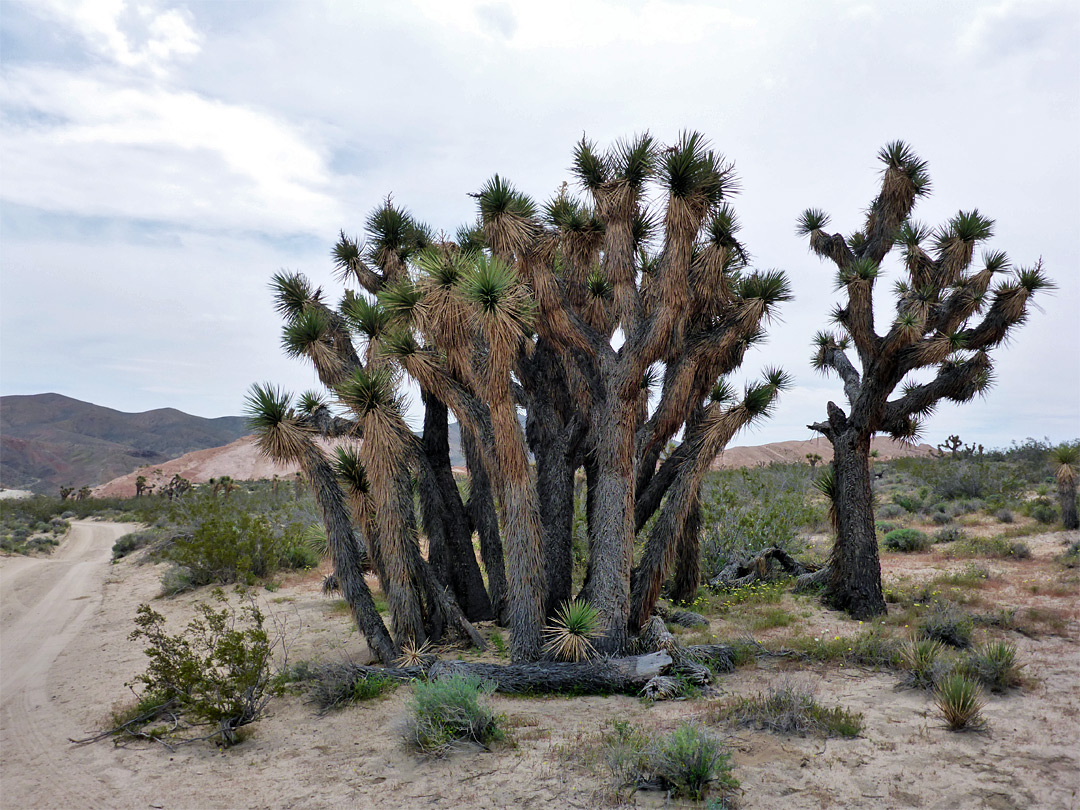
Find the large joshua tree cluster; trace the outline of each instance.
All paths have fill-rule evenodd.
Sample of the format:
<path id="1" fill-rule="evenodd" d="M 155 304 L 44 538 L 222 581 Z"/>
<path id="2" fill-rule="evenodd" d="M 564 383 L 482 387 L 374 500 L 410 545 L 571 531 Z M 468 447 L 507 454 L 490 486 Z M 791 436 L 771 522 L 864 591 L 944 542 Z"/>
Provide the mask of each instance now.
<path id="1" fill-rule="evenodd" d="M 730 199 L 738 187 L 732 166 L 695 132 L 663 147 L 646 134 L 602 150 L 583 138 L 572 154 L 576 195 L 567 184 L 541 206 L 497 174 L 476 192 L 478 219 L 452 236 L 434 233 L 389 198 L 368 217 L 363 240 L 342 235 L 333 252 L 345 292 L 336 304 L 300 273 L 279 273 L 272 281 L 287 354 L 310 360 L 326 390 L 293 397 L 270 385 L 254 385 L 247 406 L 265 454 L 301 465 L 322 511 L 336 580 L 374 654 L 386 664 L 441 637 L 460 636 L 482 644 L 471 622 L 493 619 L 509 627 L 513 658 L 528 662 L 544 655 L 544 625 L 575 599 L 588 601 L 599 620 L 598 653 L 624 652 L 650 618 L 664 589 L 677 601 L 694 596 L 700 581 L 700 491 L 711 462 L 741 428 L 767 415 L 790 379 L 781 369 L 765 368 L 760 379 L 738 390 L 728 380 L 791 290 L 783 272 L 751 270 Z M 932 232 L 908 219 L 914 203 L 928 188 L 924 165 L 900 143 L 881 152 L 887 169 L 863 231 L 849 237 L 825 234 L 826 216 L 808 210 L 800 223 L 815 252 L 834 261 L 848 302 L 834 314 L 839 333 L 818 335 L 815 364 L 842 376 L 849 412 L 829 403 L 828 420 L 811 426 L 832 440 L 836 452 L 831 489 L 839 533 L 828 574 L 827 597 L 834 605 L 860 616 L 884 612 L 872 515 L 868 441 L 878 430 L 909 438 L 939 398 L 962 401 L 985 389 L 991 376 L 988 353 L 1024 318 L 1028 295 L 1047 284 L 1039 268 L 1022 271 L 990 290 L 993 276 L 1009 268 L 1003 253 L 987 255 L 982 270 L 971 270 L 974 244 L 989 237 L 992 223 L 973 211 Z M 896 244 L 904 246 L 906 280 L 897 285 L 898 316 L 885 337 L 873 332 L 873 287 L 880 263 Z M 582 580 L 574 579 L 574 500 L 577 480 L 585 482 L 587 559 Z M 400 390 L 407 379 L 418 387 L 425 412 L 421 437 L 408 429 Z M 463 498 L 450 463 L 448 419 L 459 425 L 469 481 Z M 372 569 L 388 601 L 391 625 L 387 630 L 363 578 Z M 937 376 L 888 397 L 908 375 L 929 367 Z M 846 355 L 853 343 L 862 371 Z"/>
<path id="2" fill-rule="evenodd" d="M 478 191 L 478 220 L 451 238 L 434 234 L 389 199 L 369 216 L 363 242 L 343 236 L 333 250 L 342 280 L 352 286 L 336 306 L 299 273 L 280 273 L 273 282 L 288 354 L 310 359 L 330 397 L 307 393 L 296 401 L 268 384 L 253 388 L 248 406 L 266 454 L 300 463 L 323 510 L 336 578 L 377 655 L 385 661 L 448 632 L 469 633 L 469 620 L 495 619 L 508 625 L 515 660 L 540 658 L 546 619 L 573 597 L 585 598 L 600 615 L 599 652 L 618 654 L 649 618 L 668 579 L 676 596 L 691 596 L 699 586 L 699 491 L 709 464 L 739 429 L 767 414 L 789 378 L 774 368 L 740 391 L 727 381 L 790 289 L 782 272 L 750 272 L 729 199 L 737 187 L 732 167 L 695 132 L 664 148 L 645 135 L 601 151 L 584 139 L 574 150 L 573 173 L 584 195 L 575 197 L 566 185 L 542 207 L 497 174 Z M 588 559 L 583 583 L 572 580 L 575 477 L 581 472 L 586 487 Z M 419 386 L 425 412 L 423 437 L 415 438 L 405 423 L 399 385 L 406 376 Z M 467 500 L 462 498 L 449 463 L 448 413 L 458 422 L 469 475 Z M 393 627 L 385 630 L 361 573 L 370 564 L 388 600 Z M 421 554 L 414 508 L 414 480 L 428 553 Z M 319 437 L 345 437 L 331 460 L 320 448 Z M 479 539 L 486 586 L 471 543 L 475 532 Z M 681 429 L 684 441 L 666 457 L 664 451 Z M 651 528 L 635 561 L 638 536 L 648 522 Z"/>

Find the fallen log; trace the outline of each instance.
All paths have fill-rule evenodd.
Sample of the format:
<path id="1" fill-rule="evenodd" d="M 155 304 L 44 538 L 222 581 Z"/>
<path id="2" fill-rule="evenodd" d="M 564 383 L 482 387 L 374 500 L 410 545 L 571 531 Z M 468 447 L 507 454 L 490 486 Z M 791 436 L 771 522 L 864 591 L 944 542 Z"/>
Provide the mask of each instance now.
<path id="1" fill-rule="evenodd" d="M 751 559 L 734 561 L 724 568 L 718 575 L 708 582 L 709 586 L 715 588 L 731 588 L 740 587 L 759 581 L 768 581 L 775 578 L 771 575 L 774 561 L 784 573 L 790 576 L 799 577 L 817 570 L 816 566 L 800 563 L 783 550 L 774 546 L 762 550 Z"/>
<path id="2" fill-rule="evenodd" d="M 653 653 L 625 658 L 615 658 L 573 663 L 557 662 L 539 662 L 509 665 L 502 665 L 456 661 L 438 661 L 429 670 L 428 677 L 432 679 L 447 677 L 457 674 L 476 677 L 494 685 L 494 691 L 519 694 L 575 693 L 579 694 L 638 693 L 651 678 L 664 672 L 674 662 L 667 652 L 659 651 Z"/>

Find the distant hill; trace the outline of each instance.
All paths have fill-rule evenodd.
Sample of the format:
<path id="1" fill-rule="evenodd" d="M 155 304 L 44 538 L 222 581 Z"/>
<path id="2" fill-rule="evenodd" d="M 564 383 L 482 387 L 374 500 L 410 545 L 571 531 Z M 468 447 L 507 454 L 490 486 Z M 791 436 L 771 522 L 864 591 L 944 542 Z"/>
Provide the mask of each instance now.
<path id="1" fill-rule="evenodd" d="M 248 433 L 245 418 L 237 416 L 209 419 L 190 415 L 170 408 L 137 413 L 126 413 L 53 393 L 36 395 L 0 397 L 0 486 L 12 489 L 24 489 L 43 494 L 57 494 L 61 486 L 91 486 L 105 482 L 147 464 L 156 465 L 195 450 L 225 445 Z"/>
<path id="2" fill-rule="evenodd" d="M 823 463 L 831 462 L 833 455 L 832 447 L 825 438 L 816 438 L 808 440 L 795 440 L 752 446 L 729 447 L 713 463 L 713 469 L 720 469 L 765 466 L 771 463 L 808 463 L 807 454 L 819 454 Z M 896 441 L 888 437 L 880 436 L 872 440 L 870 448 L 878 453 L 877 458 L 884 461 L 902 457 L 929 457 L 934 449 L 928 444 L 911 445 Z"/>

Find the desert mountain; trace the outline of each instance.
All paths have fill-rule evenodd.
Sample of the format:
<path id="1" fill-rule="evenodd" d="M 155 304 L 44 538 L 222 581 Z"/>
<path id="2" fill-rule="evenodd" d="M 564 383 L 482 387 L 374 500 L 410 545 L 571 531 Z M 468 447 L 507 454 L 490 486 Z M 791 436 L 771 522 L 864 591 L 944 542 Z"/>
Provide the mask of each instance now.
<path id="1" fill-rule="evenodd" d="M 137 413 L 126 413 L 53 393 L 36 395 L 0 397 L 0 486 L 56 495 L 61 486 L 95 485 L 131 471 L 142 465 L 162 463 L 194 450 L 217 447 L 231 442 L 247 433 L 246 420 L 242 417 L 201 418 L 170 408 Z"/>
<path id="2" fill-rule="evenodd" d="M 298 470 L 297 465 L 277 465 L 264 458 L 254 444 L 254 437 L 247 436 L 225 446 L 196 451 L 164 463 L 145 466 L 95 488 L 93 493 L 99 497 L 130 497 L 135 495 L 137 476 L 145 475 L 149 484 L 157 486 L 168 481 L 177 474 L 194 483 L 206 483 L 212 478 L 228 476 L 236 481 L 292 477 Z M 832 458 L 831 446 L 823 438 L 806 441 L 789 441 L 749 447 L 731 447 L 713 463 L 714 468 L 750 467 L 774 463 L 807 463 L 807 454 L 818 454 L 826 462 Z M 906 445 L 884 438 L 876 438 L 872 445 L 882 460 L 906 456 L 927 456 L 932 448 L 928 445 Z M 456 441 L 458 437 L 457 426 L 450 424 L 451 458 L 456 470 L 463 471 Z"/>

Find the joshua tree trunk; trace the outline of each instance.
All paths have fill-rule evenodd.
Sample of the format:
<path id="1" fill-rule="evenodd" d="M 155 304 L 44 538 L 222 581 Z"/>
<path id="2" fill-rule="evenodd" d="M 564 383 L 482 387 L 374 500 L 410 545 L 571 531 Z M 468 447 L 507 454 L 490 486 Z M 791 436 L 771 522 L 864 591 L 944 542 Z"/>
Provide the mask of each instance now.
<path id="1" fill-rule="evenodd" d="M 301 465 L 314 493 L 327 534 L 329 551 L 341 592 L 352 610 L 357 625 L 364 634 L 368 646 L 381 663 L 389 665 L 397 658 L 398 652 L 379 614 L 364 578 L 363 561 L 358 541 L 354 533 L 345 499 L 330 465 L 316 448 L 310 446 L 301 458 Z"/>
<path id="2" fill-rule="evenodd" d="M 887 610 L 882 591 L 877 542 L 874 525 L 869 454 L 870 450 L 870 435 L 849 429 L 832 437 L 835 477 L 834 500 L 839 531 L 830 558 L 830 573 L 824 600 L 830 607 L 848 612 L 852 617 L 863 619 L 885 614 Z"/>
<path id="3" fill-rule="evenodd" d="M 669 593 L 670 600 L 677 602 L 690 602 L 695 599 L 700 584 L 701 554 L 700 532 L 701 522 L 700 487 L 679 540 L 676 552 L 675 569 Z"/>
<path id="4" fill-rule="evenodd" d="M 494 614 L 472 546 L 470 526 L 450 464 L 448 436 L 448 411 L 446 405 L 433 396 L 424 394 L 425 418 L 422 447 L 430 466 L 429 470 L 421 469 L 421 486 L 429 489 L 431 497 L 422 499 L 428 503 L 424 516 L 425 526 L 428 530 L 431 558 L 436 575 L 446 573 L 440 579 L 450 586 L 469 621 L 491 620 Z M 437 562 L 434 558 L 438 548 L 445 558 Z M 434 480 L 427 482 L 422 479 L 429 473 Z M 437 514 L 429 514 L 432 507 L 439 510 Z"/>
<path id="5" fill-rule="evenodd" d="M 487 576 L 489 597 L 495 616 L 500 623 L 505 624 L 507 620 L 507 584 L 502 543 L 491 483 L 475 437 L 470 428 L 461 423 L 460 432 L 462 449 L 465 456 L 470 478 L 469 500 L 466 507 L 471 526 L 477 533 L 480 541 L 481 555 Z"/>
<path id="6" fill-rule="evenodd" d="M 588 592 L 593 605 L 603 616 L 603 634 L 596 646 L 605 654 L 618 654 L 625 648 L 628 637 L 628 622 L 630 610 L 630 584 L 634 531 L 634 487 L 633 450 L 635 402 L 621 400 L 614 391 L 609 391 L 607 400 L 597 403 L 598 417 L 594 429 L 594 452 L 597 466 L 596 491 L 589 525 L 591 574 L 588 584 Z"/>
<path id="7" fill-rule="evenodd" d="M 1077 511 L 1077 487 L 1075 478 L 1068 481 L 1059 481 L 1058 488 L 1063 528 L 1070 530 L 1080 528 L 1080 518 Z"/>

